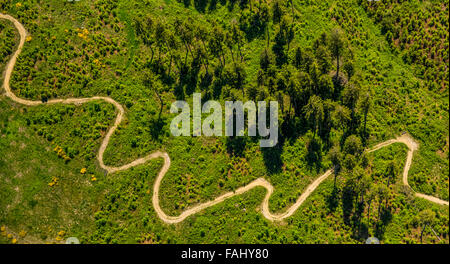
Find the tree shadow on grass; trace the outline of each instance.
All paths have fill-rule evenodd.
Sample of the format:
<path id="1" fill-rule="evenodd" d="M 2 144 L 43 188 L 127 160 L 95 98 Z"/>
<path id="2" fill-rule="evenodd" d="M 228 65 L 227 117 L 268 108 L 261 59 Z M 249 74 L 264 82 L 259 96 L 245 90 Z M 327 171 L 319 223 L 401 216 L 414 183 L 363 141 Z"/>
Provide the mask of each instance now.
<path id="1" fill-rule="evenodd" d="M 362 222 L 363 218 L 363 214 L 365 209 L 364 204 L 364 203 L 359 202 L 361 203 L 357 203 L 355 210 L 351 218 L 352 220 L 352 230 L 353 232 L 352 237 L 358 240 L 363 240 L 367 238 L 368 236 L 368 226 L 366 225 Z"/>
<path id="2" fill-rule="evenodd" d="M 225 143 L 228 154 L 231 155 L 239 157 L 241 157 L 244 155 L 244 151 L 247 143 L 247 139 L 246 137 L 238 136 L 235 136 L 231 137 L 226 137 L 226 141 Z"/>
<path id="3" fill-rule="evenodd" d="M 201 75 L 199 84 L 199 88 L 203 91 L 208 91 L 208 90 L 212 83 L 213 77 L 209 72 L 207 72 L 202 75 Z"/>
<path id="4" fill-rule="evenodd" d="M 326 198 L 326 202 L 327 208 L 329 213 L 335 212 L 339 204 L 339 198 L 338 200 L 339 192 L 338 188 L 334 187 L 331 193 Z"/>
<path id="5" fill-rule="evenodd" d="M 191 5 L 191 0 L 183 0 L 183 3 L 186 9 L 187 8 Z"/>
<path id="6" fill-rule="evenodd" d="M 174 94 L 177 100 L 183 100 L 185 99 L 185 95 L 184 88 L 182 84 L 176 84 L 173 91 L 174 91 Z"/>
<path id="7" fill-rule="evenodd" d="M 351 224 L 351 216 L 353 211 L 354 205 L 354 198 L 355 194 L 351 185 L 345 185 L 343 189 L 342 194 L 343 214 L 344 222 L 347 226 Z"/>
<path id="8" fill-rule="evenodd" d="M 375 237 L 376 237 L 381 240 L 385 237 L 384 236 L 386 229 L 387 225 L 392 221 L 392 213 L 390 209 L 388 208 L 384 208 L 381 210 L 380 219 L 382 221 L 378 221 L 376 225 L 374 233 Z"/>
<path id="9" fill-rule="evenodd" d="M 283 162 L 281 158 L 282 150 L 283 152 L 284 141 L 281 137 L 280 140 L 277 145 L 273 147 L 269 147 L 261 148 L 261 151 L 263 156 L 263 160 L 266 168 L 270 175 L 271 174 L 281 172 L 281 169 L 283 165 Z"/>
<path id="10" fill-rule="evenodd" d="M 321 168 L 322 158 L 322 153 L 321 149 L 322 147 L 321 143 L 318 139 L 313 137 L 314 138 L 311 138 L 307 144 L 307 152 L 306 157 L 307 165 L 310 169 L 314 169 L 317 173 L 319 172 Z"/>
<path id="11" fill-rule="evenodd" d="M 209 11 L 213 11 L 217 9 L 217 6 L 218 0 L 210 0 L 210 5 L 209 3 L 208 9 Z"/>
<path id="12" fill-rule="evenodd" d="M 359 229 L 356 237 L 355 238 L 359 240 L 364 240 L 368 238 L 369 236 L 369 227 L 366 222 L 361 222 L 359 226 Z"/>
<path id="13" fill-rule="evenodd" d="M 197 11 L 201 13 L 204 13 L 206 9 L 207 3 L 208 5 L 208 0 L 194 0 L 193 3 L 194 1 L 194 6 Z"/>
<path id="14" fill-rule="evenodd" d="M 164 127 L 167 123 L 167 121 L 165 118 L 159 117 L 153 117 L 149 122 L 149 127 L 151 136 L 153 140 L 157 140 L 161 138 L 160 137 L 164 132 Z"/>

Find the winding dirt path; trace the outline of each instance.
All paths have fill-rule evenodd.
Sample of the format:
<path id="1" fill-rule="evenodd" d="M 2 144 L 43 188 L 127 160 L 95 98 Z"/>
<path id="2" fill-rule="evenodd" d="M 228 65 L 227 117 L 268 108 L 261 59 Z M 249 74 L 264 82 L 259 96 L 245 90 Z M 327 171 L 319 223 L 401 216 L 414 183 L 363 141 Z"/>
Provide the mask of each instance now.
<path id="1" fill-rule="evenodd" d="M 105 165 L 103 161 L 104 152 L 109 143 L 110 138 L 122 120 L 124 115 L 124 107 L 110 97 L 96 96 L 88 98 L 78 98 L 56 99 L 50 100 L 46 102 L 28 100 L 17 97 L 11 90 L 10 85 L 10 80 L 17 58 L 21 52 L 25 42 L 27 32 L 21 23 L 11 16 L 0 13 L 0 19 L 5 19 L 11 21 L 20 33 L 20 41 L 17 49 L 6 66 L 5 75 L 3 86 L 8 97 L 18 103 L 29 106 L 34 106 L 44 104 L 81 104 L 92 101 L 101 100 L 113 104 L 118 111 L 117 116 L 113 125 L 108 131 L 102 142 L 98 152 L 97 159 L 101 167 L 110 173 L 126 170 L 132 167 L 140 165 L 156 158 L 163 158 L 164 163 L 157 177 L 153 187 L 153 191 L 152 202 L 156 212 L 163 222 L 172 224 L 181 222 L 190 216 L 230 198 L 244 193 L 256 187 L 261 187 L 266 188 L 267 192 L 262 203 L 262 214 L 268 219 L 272 221 L 280 221 L 293 215 L 296 211 L 318 186 L 333 173 L 333 170 L 329 170 L 311 183 L 292 206 L 287 209 L 284 213 L 276 214 L 271 213 L 269 209 L 269 199 L 275 189 L 265 178 L 258 178 L 247 185 L 239 188 L 235 191 L 226 193 L 210 201 L 195 206 L 183 212 L 178 216 L 169 216 L 164 213 L 159 204 L 159 191 L 162 180 L 170 167 L 170 156 L 165 152 L 158 151 L 119 167 L 113 167 Z M 403 136 L 381 143 L 367 151 L 371 152 L 379 149 L 394 143 L 403 143 L 407 145 L 409 149 L 407 158 L 403 174 L 403 183 L 409 187 L 407 179 L 409 170 L 414 152 L 418 147 L 417 143 L 408 135 Z M 425 194 L 415 193 L 417 197 L 423 198 L 435 203 L 448 206 L 449 202 Z"/>
<path id="2" fill-rule="evenodd" d="M 372 152 L 395 143 L 403 143 L 409 148 L 405 165 L 403 171 L 403 175 L 402 180 L 403 184 L 411 188 L 408 182 L 408 172 L 412 163 L 413 153 L 417 150 L 419 146 L 417 142 L 415 142 L 413 138 L 407 134 L 401 136 L 381 143 L 368 150 L 368 152 Z M 420 193 L 415 192 L 415 196 L 425 199 L 438 204 L 443 205 L 449 206 L 449 202 L 435 197 Z"/>

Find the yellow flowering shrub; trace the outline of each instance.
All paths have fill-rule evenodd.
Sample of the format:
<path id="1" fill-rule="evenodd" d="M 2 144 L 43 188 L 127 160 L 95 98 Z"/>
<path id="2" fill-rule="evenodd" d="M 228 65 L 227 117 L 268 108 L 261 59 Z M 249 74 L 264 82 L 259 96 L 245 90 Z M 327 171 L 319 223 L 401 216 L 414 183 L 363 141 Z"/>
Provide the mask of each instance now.
<path id="1" fill-rule="evenodd" d="M 65 231 L 59 231 L 57 234 L 56 240 L 59 241 L 63 240 L 65 235 Z"/>
<path id="2" fill-rule="evenodd" d="M 26 231 L 25 230 L 21 230 L 19 233 L 19 236 L 23 238 L 24 237 L 26 236 Z"/>
<path id="3" fill-rule="evenodd" d="M 86 29 L 81 29 L 77 28 L 76 31 L 78 32 L 77 36 L 78 34 L 78 37 L 83 38 L 85 40 L 86 40 L 89 33 L 90 32 Z"/>
<path id="4" fill-rule="evenodd" d="M 58 184 L 58 178 L 57 177 L 53 177 L 51 182 L 47 184 L 50 186 L 51 187 L 52 187 Z"/>
<path id="5" fill-rule="evenodd" d="M 60 146 L 56 145 L 54 149 L 52 150 L 57 153 L 58 157 L 62 158 L 64 159 L 66 163 L 72 159 L 64 152 L 64 151 Z"/>

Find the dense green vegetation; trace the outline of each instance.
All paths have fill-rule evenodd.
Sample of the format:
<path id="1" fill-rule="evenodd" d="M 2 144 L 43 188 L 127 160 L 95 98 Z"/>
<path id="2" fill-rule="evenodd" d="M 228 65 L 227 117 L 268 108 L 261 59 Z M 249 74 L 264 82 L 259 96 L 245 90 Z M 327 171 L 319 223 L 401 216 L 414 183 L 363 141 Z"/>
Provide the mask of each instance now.
<path id="1" fill-rule="evenodd" d="M 0 31 L 1 35 L 0 46 L 0 51 L 2 52 L 0 55 L 2 68 L 3 70 L 3 65 L 5 64 L 7 59 L 9 56 L 13 51 L 15 42 L 13 41 L 15 36 L 14 29 L 10 23 L 4 20 L 0 21 Z"/>
<path id="2" fill-rule="evenodd" d="M 448 94 L 449 80 L 449 71 L 448 67 L 449 61 L 448 46 L 449 30 L 448 18 L 449 8 L 448 1 L 384 1 L 377 3 L 361 1 L 361 3 L 368 12 L 369 16 L 373 17 L 377 23 L 381 24 L 381 30 L 394 52 L 399 48 L 403 60 L 409 64 L 413 63 L 418 65 L 415 73 L 426 81 L 425 86 L 436 91 Z"/>
<path id="3" fill-rule="evenodd" d="M 167 214 L 175 215 L 192 206 L 244 185 L 259 177 L 264 177 L 276 187 L 269 204 L 272 211 L 284 211 L 320 173 L 334 166 L 338 173 L 324 182 L 295 214 L 282 223 L 270 223 L 258 211 L 265 192 L 256 189 L 200 213 L 175 226 L 162 224 L 151 205 L 152 184 L 162 163 L 158 160 L 111 176 L 98 169 L 95 157 L 102 137 L 114 119 L 114 107 L 105 103 L 93 102 L 80 106 L 65 105 L 24 107 L 1 98 L 0 177 L 5 184 L 0 187 L 0 224 L 21 241 L 54 241 L 69 235 L 79 237 L 82 242 L 203 243 L 358 243 L 373 234 L 386 243 L 418 243 L 423 226 L 431 226 L 444 243 L 448 243 L 448 209 L 414 197 L 409 189 L 401 186 L 401 175 L 406 155 L 406 147 L 396 144 L 370 154 L 363 153 L 364 148 L 407 131 L 420 143 L 410 171 L 410 183 L 414 190 L 448 200 L 449 149 L 448 142 L 448 2 L 420 1 L 382 3 L 351 0 L 339 1 L 228 1 L 224 0 L 162 1 L 10 1 L 0 0 L 0 12 L 17 17 L 31 34 L 16 65 L 11 83 L 13 91 L 20 97 L 44 101 L 55 98 L 107 95 L 124 105 L 126 114 L 105 153 L 105 164 L 122 165 L 159 148 L 168 151 L 173 164 L 163 181 L 160 192 L 161 205 Z M 170 103 L 176 99 L 191 99 L 192 92 L 202 92 L 202 100 L 277 100 L 280 105 L 280 142 L 275 148 L 261 149 L 256 137 L 206 138 L 171 137 L 168 127 L 173 116 L 169 112 Z M 0 68 L 14 49 L 16 34 L 11 24 L 0 21 Z M 422 242 L 435 243 L 439 241 L 429 229 L 425 229 Z M 0 236 L 0 242 L 11 242 L 11 238 Z"/>

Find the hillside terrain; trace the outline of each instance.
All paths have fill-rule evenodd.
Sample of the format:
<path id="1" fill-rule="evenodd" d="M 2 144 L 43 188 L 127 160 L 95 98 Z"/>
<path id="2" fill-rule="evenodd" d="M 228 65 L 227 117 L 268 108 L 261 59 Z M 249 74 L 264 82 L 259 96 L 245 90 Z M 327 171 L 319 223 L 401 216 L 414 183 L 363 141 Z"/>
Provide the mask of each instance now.
<path id="1" fill-rule="evenodd" d="M 10 79 L 11 90 L 17 97 L 40 102 L 37 106 L 22 105 L 5 96 L 0 96 L 0 243 L 60 242 L 74 235 L 83 243 L 363 243 L 368 236 L 376 236 L 384 243 L 448 243 L 449 189 L 448 1 L 369 1 L 356 0 L 334 1 L 171 0 L 117 1 L 18 1 L 0 0 L 0 13 L 17 18 L 28 33 Z M 191 103 L 194 91 L 202 94 L 202 100 L 215 99 L 222 103 L 232 100 L 279 101 L 280 140 L 274 148 L 261 148 L 256 137 L 173 137 L 168 129 L 173 116 L 169 111 L 172 101 L 183 99 Z M 50 103 L 63 98 L 87 98 L 96 96 L 109 97 L 123 107 L 124 115 L 111 137 L 102 158 L 106 166 L 119 167 L 158 150 L 170 155 L 170 167 L 159 185 L 159 205 L 166 215 L 174 216 L 262 178 L 273 186 L 267 209 L 274 214 L 285 212 L 322 175 L 334 167 L 333 173 L 318 186 L 291 216 L 271 222 L 261 205 L 267 191 L 260 186 L 200 211 L 173 225 L 162 221 L 152 202 L 153 186 L 165 161 L 160 158 L 117 172 L 107 171 L 98 161 L 98 151 L 120 111 L 107 101 L 95 100 L 80 104 Z M 9 20 L 0 19 L 0 68 L 2 72 L 19 44 L 20 34 Z M 396 143 L 370 153 L 365 150 L 406 133 L 418 143 L 408 175 L 409 187 L 403 184 L 402 177 L 409 147 Z M 447 207 L 415 196 L 414 191 L 446 201 Z"/>

